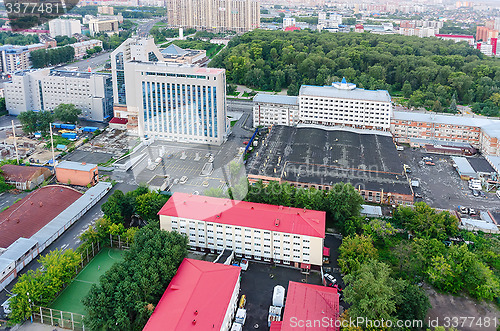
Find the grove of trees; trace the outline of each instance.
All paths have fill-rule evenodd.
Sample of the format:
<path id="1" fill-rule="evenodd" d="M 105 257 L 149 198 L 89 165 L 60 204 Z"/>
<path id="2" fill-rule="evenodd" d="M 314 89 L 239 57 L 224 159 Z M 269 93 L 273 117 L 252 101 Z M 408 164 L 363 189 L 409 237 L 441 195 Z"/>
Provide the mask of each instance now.
<path id="1" fill-rule="evenodd" d="M 170 281 L 176 273 L 178 267 L 187 254 L 187 236 L 174 232 L 167 232 L 159 229 L 158 223 L 155 222 L 137 231 L 133 244 L 126 253 L 123 261 L 115 264 L 101 277 L 98 285 L 93 285 L 89 293 L 83 300 L 87 312 L 85 324 L 94 330 L 142 330 L 168 285 Z"/>
<path id="2" fill-rule="evenodd" d="M 20 323 L 30 316 L 33 306 L 48 306 L 56 297 L 63 287 L 71 282 L 76 273 L 77 268 L 81 262 L 81 255 L 70 249 L 63 251 L 57 249 L 45 255 L 40 257 L 39 261 L 43 268 L 29 271 L 21 276 L 11 291 L 13 294 L 10 299 L 9 305 L 12 312 L 9 315 L 9 323 L 15 324 Z"/>
<path id="3" fill-rule="evenodd" d="M 500 299 L 500 241 L 497 235 L 475 234 L 458 229 L 458 220 L 447 212 L 438 212 L 423 203 L 417 203 L 414 207 L 401 206 L 396 210 L 392 220 L 358 219 L 359 223 L 351 229 L 351 233 L 344 238 L 339 250 L 338 263 L 345 275 L 344 280 L 348 285 L 345 290 L 345 301 L 351 305 L 348 311 L 348 317 L 354 318 L 362 316 L 377 319 L 423 320 L 430 306 L 426 293 L 419 285 L 424 281 L 443 293 L 466 294 L 478 300 L 494 301 Z M 461 238 L 459 242 L 455 238 Z"/>
<path id="4" fill-rule="evenodd" d="M 210 66 L 226 68 L 228 83 L 246 85 L 255 89 L 279 91 L 284 88 L 288 88 L 288 95 L 297 95 L 301 84 L 316 85 L 328 85 L 345 77 L 349 81 L 357 84 L 359 88 L 372 89 L 386 89 L 393 95 L 407 98 L 406 103 L 412 107 L 424 107 L 438 111 L 448 111 L 454 97 L 459 104 L 471 104 L 475 112 L 490 116 L 499 116 L 500 96 L 500 60 L 486 57 L 465 43 L 456 43 L 435 38 L 422 38 L 397 35 L 381 35 L 366 33 L 333 33 L 304 30 L 291 32 L 255 30 L 232 39 L 228 46 L 211 61 Z"/>
<path id="5" fill-rule="evenodd" d="M 49 66 L 53 66 L 58 64 L 72 62 L 74 59 L 75 52 L 73 47 L 69 46 L 64 46 L 64 47 L 49 49 L 41 49 L 33 51 L 30 54 L 31 61 L 34 68 L 41 68 Z"/>
<path id="6" fill-rule="evenodd" d="M 19 113 L 18 118 L 21 124 L 23 132 L 27 134 L 32 134 L 36 132 L 40 132 L 45 135 L 50 129 L 50 123 L 56 120 L 66 123 L 76 123 L 78 120 L 78 115 L 80 115 L 82 111 L 73 104 L 60 104 L 54 109 L 54 113 L 47 111 L 40 111 L 36 112 L 31 110 Z"/>
<path id="7" fill-rule="evenodd" d="M 23 45 L 21 46 L 39 43 L 39 37 L 35 34 L 28 34 L 24 35 L 19 33 L 7 32 L 0 32 L 0 44 L 3 45 Z"/>

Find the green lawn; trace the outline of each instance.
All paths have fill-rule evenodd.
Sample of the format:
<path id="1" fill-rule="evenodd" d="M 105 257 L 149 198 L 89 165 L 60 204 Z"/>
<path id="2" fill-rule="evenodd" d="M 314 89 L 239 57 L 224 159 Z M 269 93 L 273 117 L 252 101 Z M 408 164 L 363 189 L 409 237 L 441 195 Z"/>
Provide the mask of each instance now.
<path id="1" fill-rule="evenodd" d="M 107 248 L 103 248 L 100 253 L 96 255 L 84 269 L 80 272 L 69 286 L 60 293 L 60 294 L 50 306 L 50 308 L 85 315 L 85 311 L 82 300 L 87 294 L 93 284 L 97 284 L 101 275 L 103 275 L 115 263 L 123 260 L 124 251 L 116 249 Z"/>

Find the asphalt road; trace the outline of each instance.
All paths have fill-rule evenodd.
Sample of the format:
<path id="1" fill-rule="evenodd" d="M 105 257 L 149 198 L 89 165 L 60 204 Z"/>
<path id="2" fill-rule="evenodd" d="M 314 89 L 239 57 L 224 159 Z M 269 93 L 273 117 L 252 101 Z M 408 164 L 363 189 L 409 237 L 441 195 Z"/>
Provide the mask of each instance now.
<path id="1" fill-rule="evenodd" d="M 151 29 L 157 22 L 161 21 L 161 18 L 157 18 L 142 24 L 137 27 L 136 32 L 139 37 L 146 37 Z"/>
<path id="2" fill-rule="evenodd" d="M 231 111 L 235 111 L 252 112 L 253 105 L 253 101 L 251 100 L 239 100 L 229 99 L 229 97 L 226 101 L 228 110 Z"/>
<path id="3" fill-rule="evenodd" d="M 134 189 L 138 186 L 134 186 L 122 183 L 117 183 L 103 199 L 102 199 L 95 205 L 79 220 L 75 223 L 48 247 L 41 254 L 46 254 L 51 251 L 58 249 L 65 250 L 70 248 L 75 249 L 79 246 L 80 242 L 79 237 L 84 231 L 100 217 L 102 216 L 101 206 L 114 191 L 118 189 L 123 191 L 124 193 Z M 18 275 L 18 277 L 7 286 L 7 290 L 11 290 L 16 283 L 20 276 L 28 271 L 37 269 L 40 265 L 36 259 L 28 264 Z M 4 303 L 7 298 L 7 293 L 4 288 L 0 293 L 0 303 Z M 0 319 L 3 315 L 3 309 L 0 307 Z"/>
<path id="4" fill-rule="evenodd" d="M 22 192 L 18 194 L 14 194 L 7 192 L 3 192 L 5 193 L 0 193 L 0 210 L 8 206 L 12 206 L 15 202 L 17 199 L 21 199 L 28 195 L 28 192 Z"/>
<path id="5" fill-rule="evenodd" d="M 98 71 L 103 69 L 106 61 L 110 59 L 110 52 L 105 52 L 90 58 L 78 61 L 73 63 L 62 65 L 55 69 L 63 70 L 77 67 L 77 71 L 87 71 L 89 66 L 93 72 Z"/>

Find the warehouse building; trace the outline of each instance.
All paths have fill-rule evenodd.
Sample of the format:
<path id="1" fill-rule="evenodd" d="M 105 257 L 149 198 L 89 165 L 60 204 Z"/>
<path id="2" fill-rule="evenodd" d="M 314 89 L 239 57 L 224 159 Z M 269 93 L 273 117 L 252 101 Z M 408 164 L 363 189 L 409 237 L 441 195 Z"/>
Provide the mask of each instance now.
<path id="1" fill-rule="evenodd" d="M 91 164 L 69 161 L 65 160 L 60 163 L 56 166 L 56 177 L 58 182 L 68 184 L 81 186 L 94 185 L 98 182 L 98 164 Z"/>
<path id="2" fill-rule="evenodd" d="M 254 99 L 253 115 L 254 119 L 254 126 L 275 124 L 292 126 L 300 123 L 307 124 L 314 124 L 326 126 L 334 126 L 351 127 L 361 129 L 389 131 L 392 113 L 392 105 L 389 93 L 381 90 L 375 91 L 357 88 L 355 84 L 347 83 L 345 78 L 340 82 L 335 82 L 330 86 L 311 86 L 305 85 L 301 86 L 298 97 L 287 97 L 275 95 L 257 94 Z"/>
<path id="3" fill-rule="evenodd" d="M 367 202 L 372 202 L 384 204 L 411 204 L 413 200 L 413 192 L 404 171 L 403 166 L 390 133 L 372 130 L 364 130 L 306 125 L 301 125 L 297 127 L 279 126 L 275 125 L 260 144 L 247 164 L 248 179 L 251 183 L 261 180 L 266 183 L 270 181 L 287 182 L 296 187 L 307 188 L 311 187 L 328 191 L 337 183 L 350 183 L 357 189 Z"/>
<path id="4" fill-rule="evenodd" d="M 170 330 L 174 331 L 197 330 L 215 330 L 228 331 L 231 327 L 232 320 L 236 310 L 240 287 L 240 267 L 185 258 L 179 267 L 176 274 L 171 281 L 143 330 L 148 331 L 159 331 Z"/>
<path id="5" fill-rule="evenodd" d="M 301 283 L 290 281 L 288 285 L 287 296 L 283 316 L 283 320 L 278 322 L 272 322 L 270 330 L 274 331 L 315 330 L 335 331 L 340 329 L 336 321 L 340 319 L 339 306 L 339 295 L 336 288 Z M 315 324 L 307 326 L 307 322 Z"/>
<path id="6" fill-rule="evenodd" d="M 52 185 L 43 187 L 32 192 L 27 196 L 0 214 L 0 256 L 0 288 L 7 286 L 28 263 L 40 254 L 66 230 L 79 219 L 103 197 L 112 187 L 111 183 L 101 183 L 91 188 L 83 195 L 74 189 L 60 185 Z"/>
<path id="7" fill-rule="evenodd" d="M 5 182 L 8 184 L 14 185 L 17 189 L 22 190 L 31 190 L 42 183 L 45 180 L 51 176 L 51 173 L 49 169 L 44 167 L 22 166 L 18 165 L 6 164 L 1 167 L 1 175 L 5 178 Z"/>
<path id="8" fill-rule="evenodd" d="M 221 252 L 225 249 L 233 250 L 237 256 L 263 261 L 291 265 L 298 268 L 308 269 L 312 267 L 318 269 L 322 264 L 323 243 L 325 232 L 326 212 L 310 210 L 224 199 L 175 192 L 159 212 L 161 229 L 168 231 L 175 231 L 185 234 L 189 237 L 189 244 L 191 248 L 204 251 L 215 252 Z"/>

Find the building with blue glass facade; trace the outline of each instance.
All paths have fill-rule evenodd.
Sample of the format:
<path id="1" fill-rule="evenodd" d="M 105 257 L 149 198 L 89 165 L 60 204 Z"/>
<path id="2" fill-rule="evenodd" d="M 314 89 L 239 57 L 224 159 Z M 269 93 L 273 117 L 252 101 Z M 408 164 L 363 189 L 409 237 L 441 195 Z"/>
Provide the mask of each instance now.
<path id="1" fill-rule="evenodd" d="M 124 64 L 124 76 L 128 117 L 137 116 L 137 133 L 139 137 L 182 142 L 214 144 L 219 145 L 224 142 L 229 131 L 229 124 L 226 114 L 226 77 L 224 69 L 204 68 L 191 65 L 160 62 L 131 61 Z"/>

